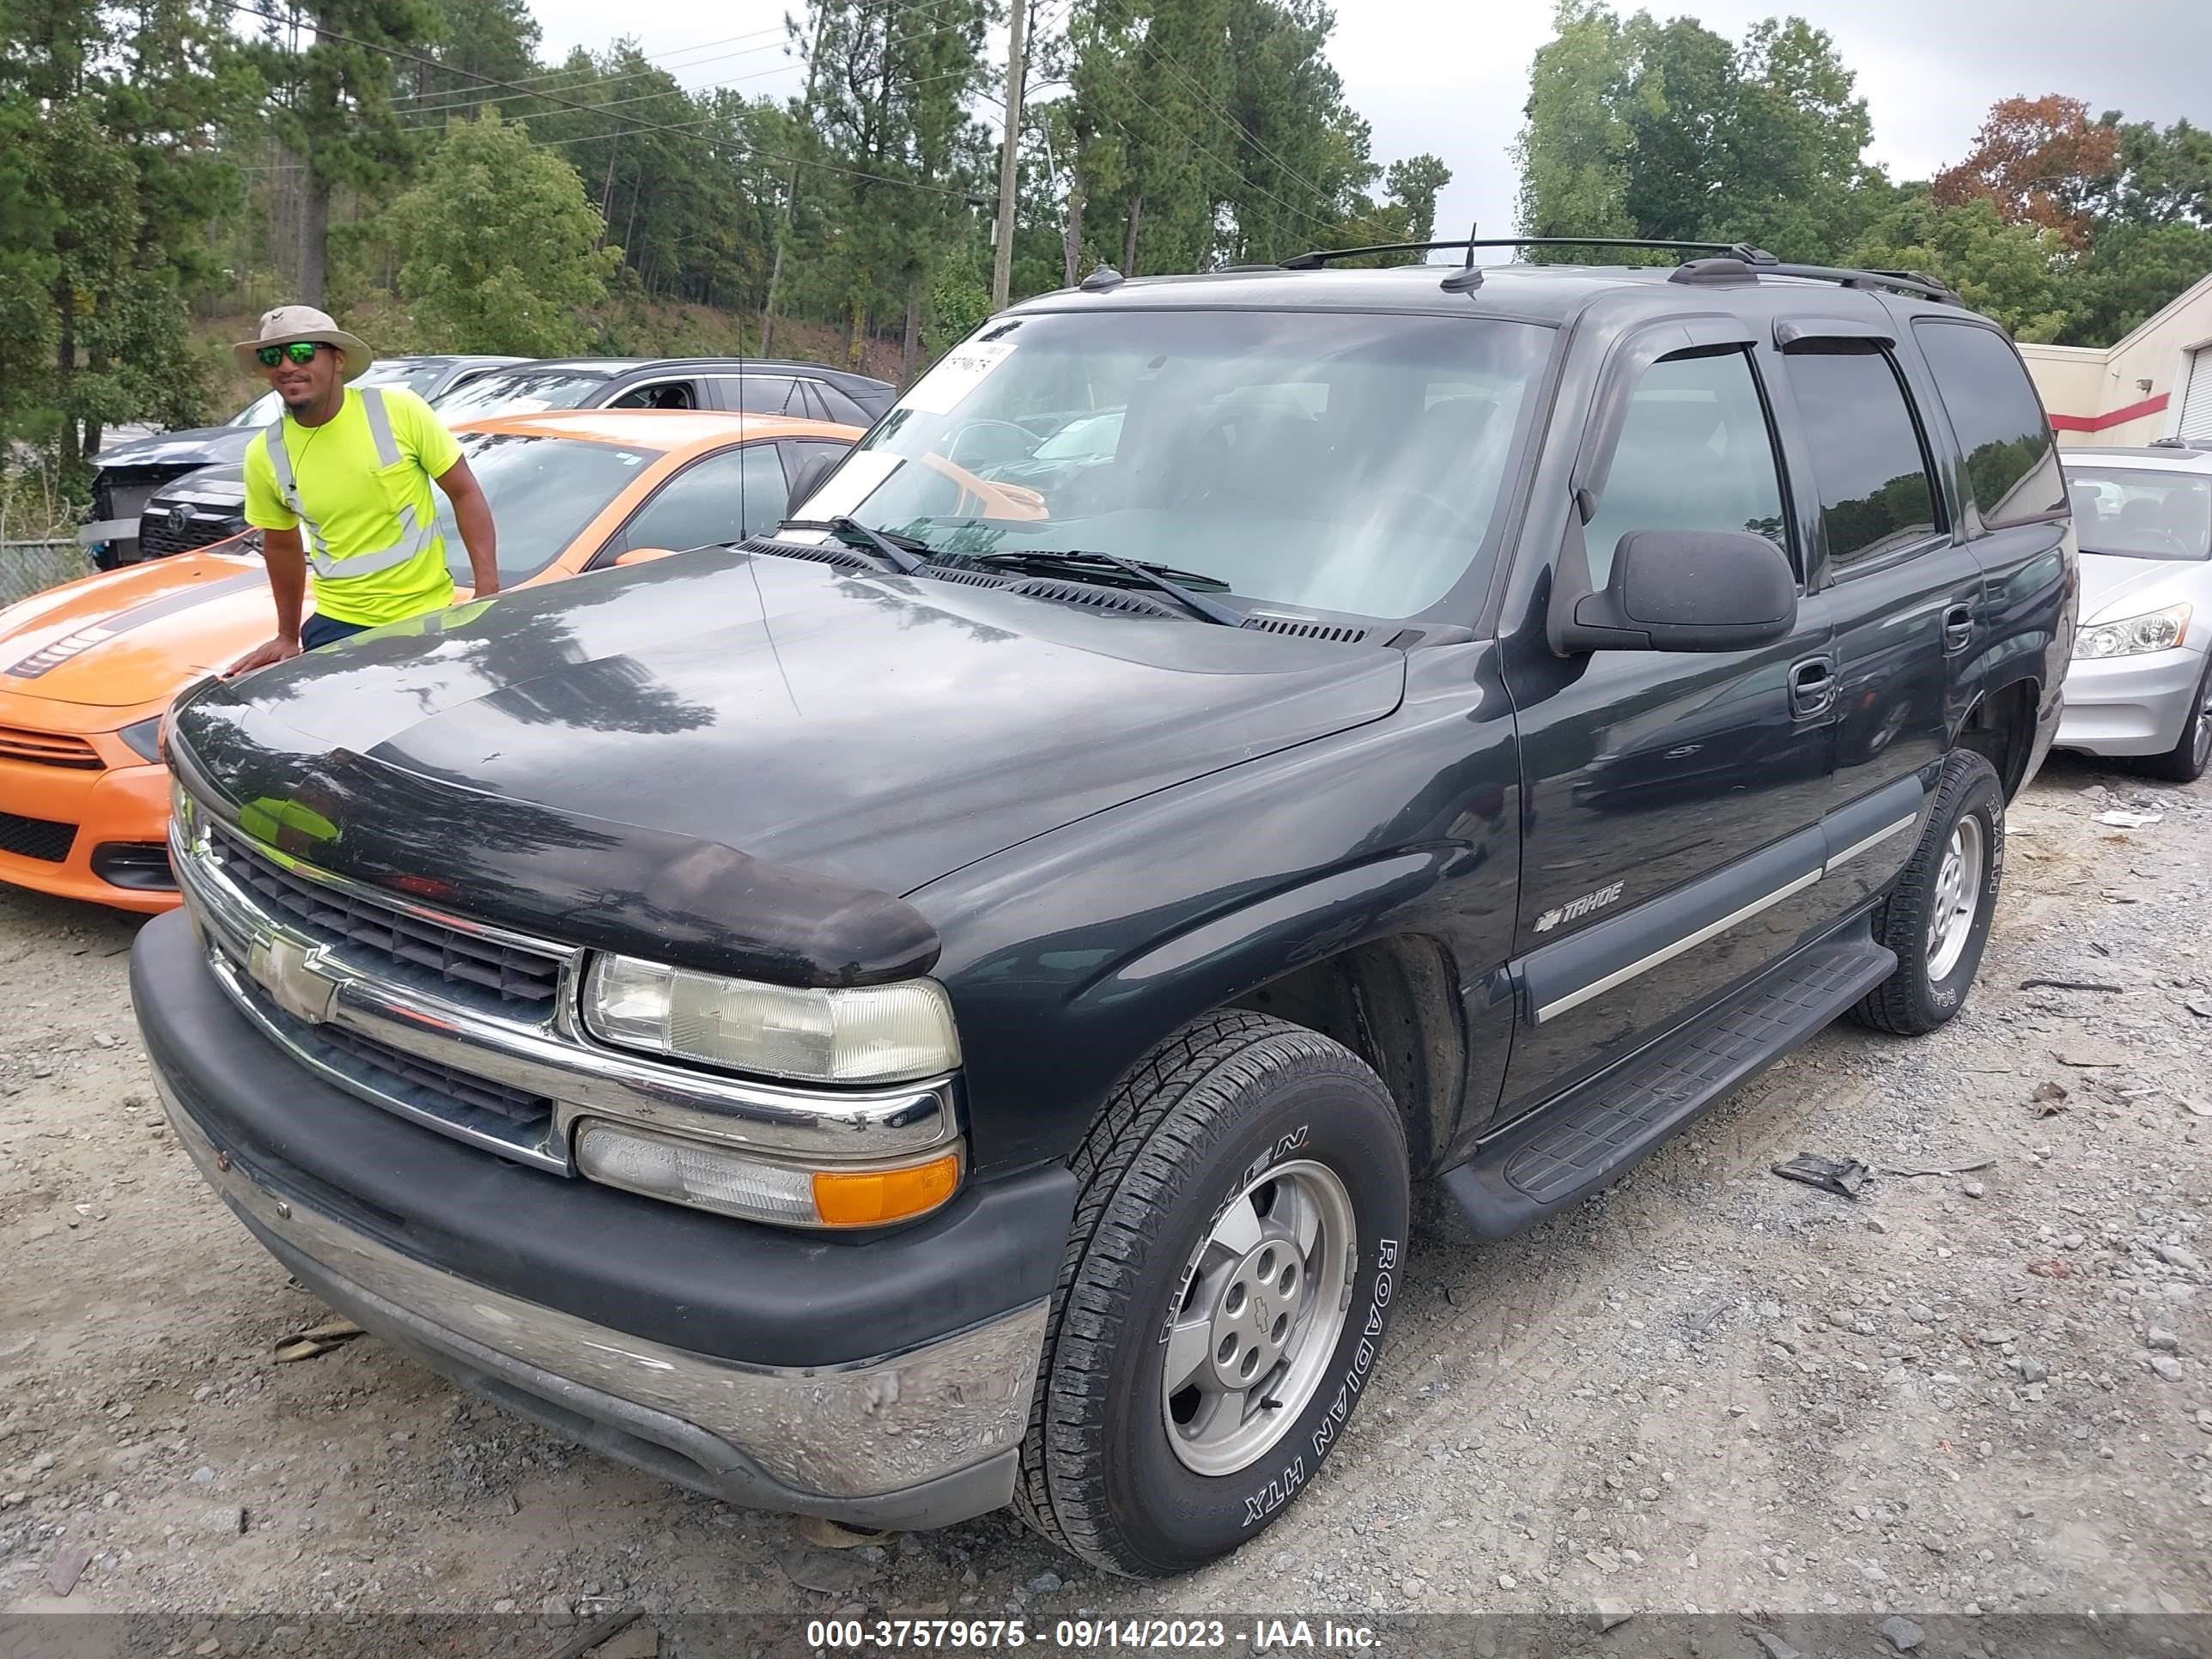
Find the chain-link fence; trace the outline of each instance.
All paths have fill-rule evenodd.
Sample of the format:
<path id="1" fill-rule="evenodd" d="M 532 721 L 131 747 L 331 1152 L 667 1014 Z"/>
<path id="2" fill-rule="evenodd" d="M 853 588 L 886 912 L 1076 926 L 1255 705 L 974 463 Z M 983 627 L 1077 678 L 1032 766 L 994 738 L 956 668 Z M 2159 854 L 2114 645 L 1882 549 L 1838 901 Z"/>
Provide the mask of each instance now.
<path id="1" fill-rule="evenodd" d="M 83 549 L 75 542 L 0 541 L 0 609 L 54 586 L 90 574 L 93 567 Z"/>

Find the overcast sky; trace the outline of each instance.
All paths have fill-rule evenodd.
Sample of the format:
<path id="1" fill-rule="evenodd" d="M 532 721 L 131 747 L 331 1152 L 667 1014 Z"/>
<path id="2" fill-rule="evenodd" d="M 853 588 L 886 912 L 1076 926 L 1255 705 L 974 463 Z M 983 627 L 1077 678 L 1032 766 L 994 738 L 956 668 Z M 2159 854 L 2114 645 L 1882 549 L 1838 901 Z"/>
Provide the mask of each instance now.
<path id="1" fill-rule="evenodd" d="M 1651 7 L 1662 18 L 1689 14 L 1733 40 L 1759 17 L 1794 10 L 1832 34 L 1871 109 L 1874 156 L 1899 178 L 1923 178 L 1964 155 L 1989 106 L 2001 96 L 2059 93 L 2163 125 L 2181 118 L 2212 126 L 2212 0 L 1804 0 L 1794 6 L 1762 0 L 1702 0 L 1701 4 Z M 1509 149 L 1520 125 L 1531 54 L 1550 33 L 1551 0 L 1339 0 L 1331 52 L 1353 106 L 1371 122 L 1373 155 L 1382 162 L 1426 150 L 1441 155 L 1455 176 L 1439 202 L 1438 235 L 1459 234 L 1474 220 L 1489 234 L 1511 232 L 1516 176 Z M 800 71 L 767 34 L 785 15 L 784 0 L 665 0 L 629 13 L 587 0 L 533 0 L 547 56 L 556 59 L 574 43 L 599 49 L 623 26 L 688 85 L 730 84 L 749 95 L 798 91 Z"/>

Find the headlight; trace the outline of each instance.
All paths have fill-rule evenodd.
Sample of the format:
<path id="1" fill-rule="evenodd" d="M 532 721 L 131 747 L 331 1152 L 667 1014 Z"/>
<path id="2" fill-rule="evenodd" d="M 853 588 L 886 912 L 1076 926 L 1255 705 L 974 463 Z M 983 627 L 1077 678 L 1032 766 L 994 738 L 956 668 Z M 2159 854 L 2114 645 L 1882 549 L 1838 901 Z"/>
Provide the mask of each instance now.
<path id="1" fill-rule="evenodd" d="M 149 763 L 160 763 L 163 758 L 160 745 L 165 717 L 156 716 L 122 728 L 117 734 L 122 741 L 143 759 Z"/>
<path id="2" fill-rule="evenodd" d="M 863 1169 L 813 1169 L 774 1163 L 712 1143 L 651 1133 L 587 1118 L 578 1127 L 574 1149 L 579 1170 L 591 1180 L 659 1199 L 773 1224 L 828 1227 L 869 1226 L 911 1218 L 942 1206 L 960 1184 L 961 1158 L 957 1146 L 896 1165 Z"/>
<path id="3" fill-rule="evenodd" d="M 2084 627 L 2077 631 L 2073 654 L 2075 659 L 2106 659 L 2152 653 L 2178 647 L 2185 641 L 2191 609 L 2185 603 L 2141 616 Z"/>
<path id="4" fill-rule="evenodd" d="M 949 995 L 934 981 L 919 980 L 878 987 L 833 989 L 794 988 L 694 972 L 619 956 L 600 955 L 592 963 L 584 997 L 585 1024 L 593 1035 L 610 1044 L 756 1074 L 814 1082 L 860 1085 L 917 1079 L 957 1069 L 961 1058 Z"/>

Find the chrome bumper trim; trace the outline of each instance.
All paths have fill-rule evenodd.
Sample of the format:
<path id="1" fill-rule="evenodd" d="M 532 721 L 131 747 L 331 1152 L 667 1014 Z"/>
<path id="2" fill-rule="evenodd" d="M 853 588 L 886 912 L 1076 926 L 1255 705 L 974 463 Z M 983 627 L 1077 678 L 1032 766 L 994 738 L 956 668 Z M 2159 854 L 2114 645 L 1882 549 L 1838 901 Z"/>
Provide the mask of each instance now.
<path id="1" fill-rule="evenodd" d="M 327 1022 L 404 1052 L 556 1103 L 556 1131 L 532 1162 L 567 1170 L 567 1131 L 578 1115 L 597 1115 L 723 1142 L 773 1158 L 878 1160 L 926 1152 L 957 1138 L 955 1086 L 950 1077 L 868 1091 L 815 1091 L 715 1076 L 589 1044 L 574 1018 L 582 951 L 402 904 L 266 850 L 298 874 L 380 906 L 562 959 L 562 988 L 550 1021 L 519 1020 L 408 987 L 335 946 L 271 917 L 228 878 L 210 854 L 204 828 L 173 818 L 171 858 L 183 896 L 215 963 L 224 988 L 273 1042 L 350 1091 L 390 1108 L 395 1097 L 303 1050 L 265 1012 L 270 1004 L 309 1024 Z M 271 962 L 288 963 L 313 991 L 312 1006 L 263 975 Z M 432 1112 L 398 1107 L 434 1128 L 475 1140 Z M 242 992 L 249 980 L 267 999 L 259 1009 Z"/>
<path id="2" fill-rule="evenodd" d="M 456 1337 L 550 1375 L 691 1425 L 735 1449 L 774 1479 L 800 1492 L 833 1498 L 869 1497 L 903 1490 L 1001 1455 L 1022 1440 L 1042 1348 L 1048 1306 L 1042 1300 L 906 1352 L 831 1367 L 791 1369 L 747 1366 L 653 1343 L 463 1279 L 368 1237 L 307 1204 L 283 1199 L 249 1174 L 243 1160 L 218 1151 L 156 1070 L 155 1083 L 171 1124 L 203 1177 L 245 1219 L 336 1276 Z"/>

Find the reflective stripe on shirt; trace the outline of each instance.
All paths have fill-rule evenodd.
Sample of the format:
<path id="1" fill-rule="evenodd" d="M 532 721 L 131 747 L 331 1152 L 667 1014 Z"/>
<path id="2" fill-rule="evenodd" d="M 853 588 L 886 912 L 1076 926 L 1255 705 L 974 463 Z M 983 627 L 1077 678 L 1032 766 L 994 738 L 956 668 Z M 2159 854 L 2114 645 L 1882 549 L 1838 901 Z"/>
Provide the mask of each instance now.
<path id="1" fill-rule="evenodd" d="M 326 580 L 349 580 L 382 573 L 403 566 L 425 551 L 436 530 L 434 520 L 426 525 L 419 520 L 412 502 L 403 507 L 398 516 L 402 534 L 386 547 L 347 556 L 332 555 L 319 527 L 305 511 L 298 492 L 295 475 L 284 441 L 285 417 L 281 415 L 264 434 L 264 442 L 281 493 L 307 533 L 307 560 L 318 576 Z M 372 436 L 380 468 L 397 465 L 401 459 L 380 388 L 367 387 L 356 389 Z"/>

